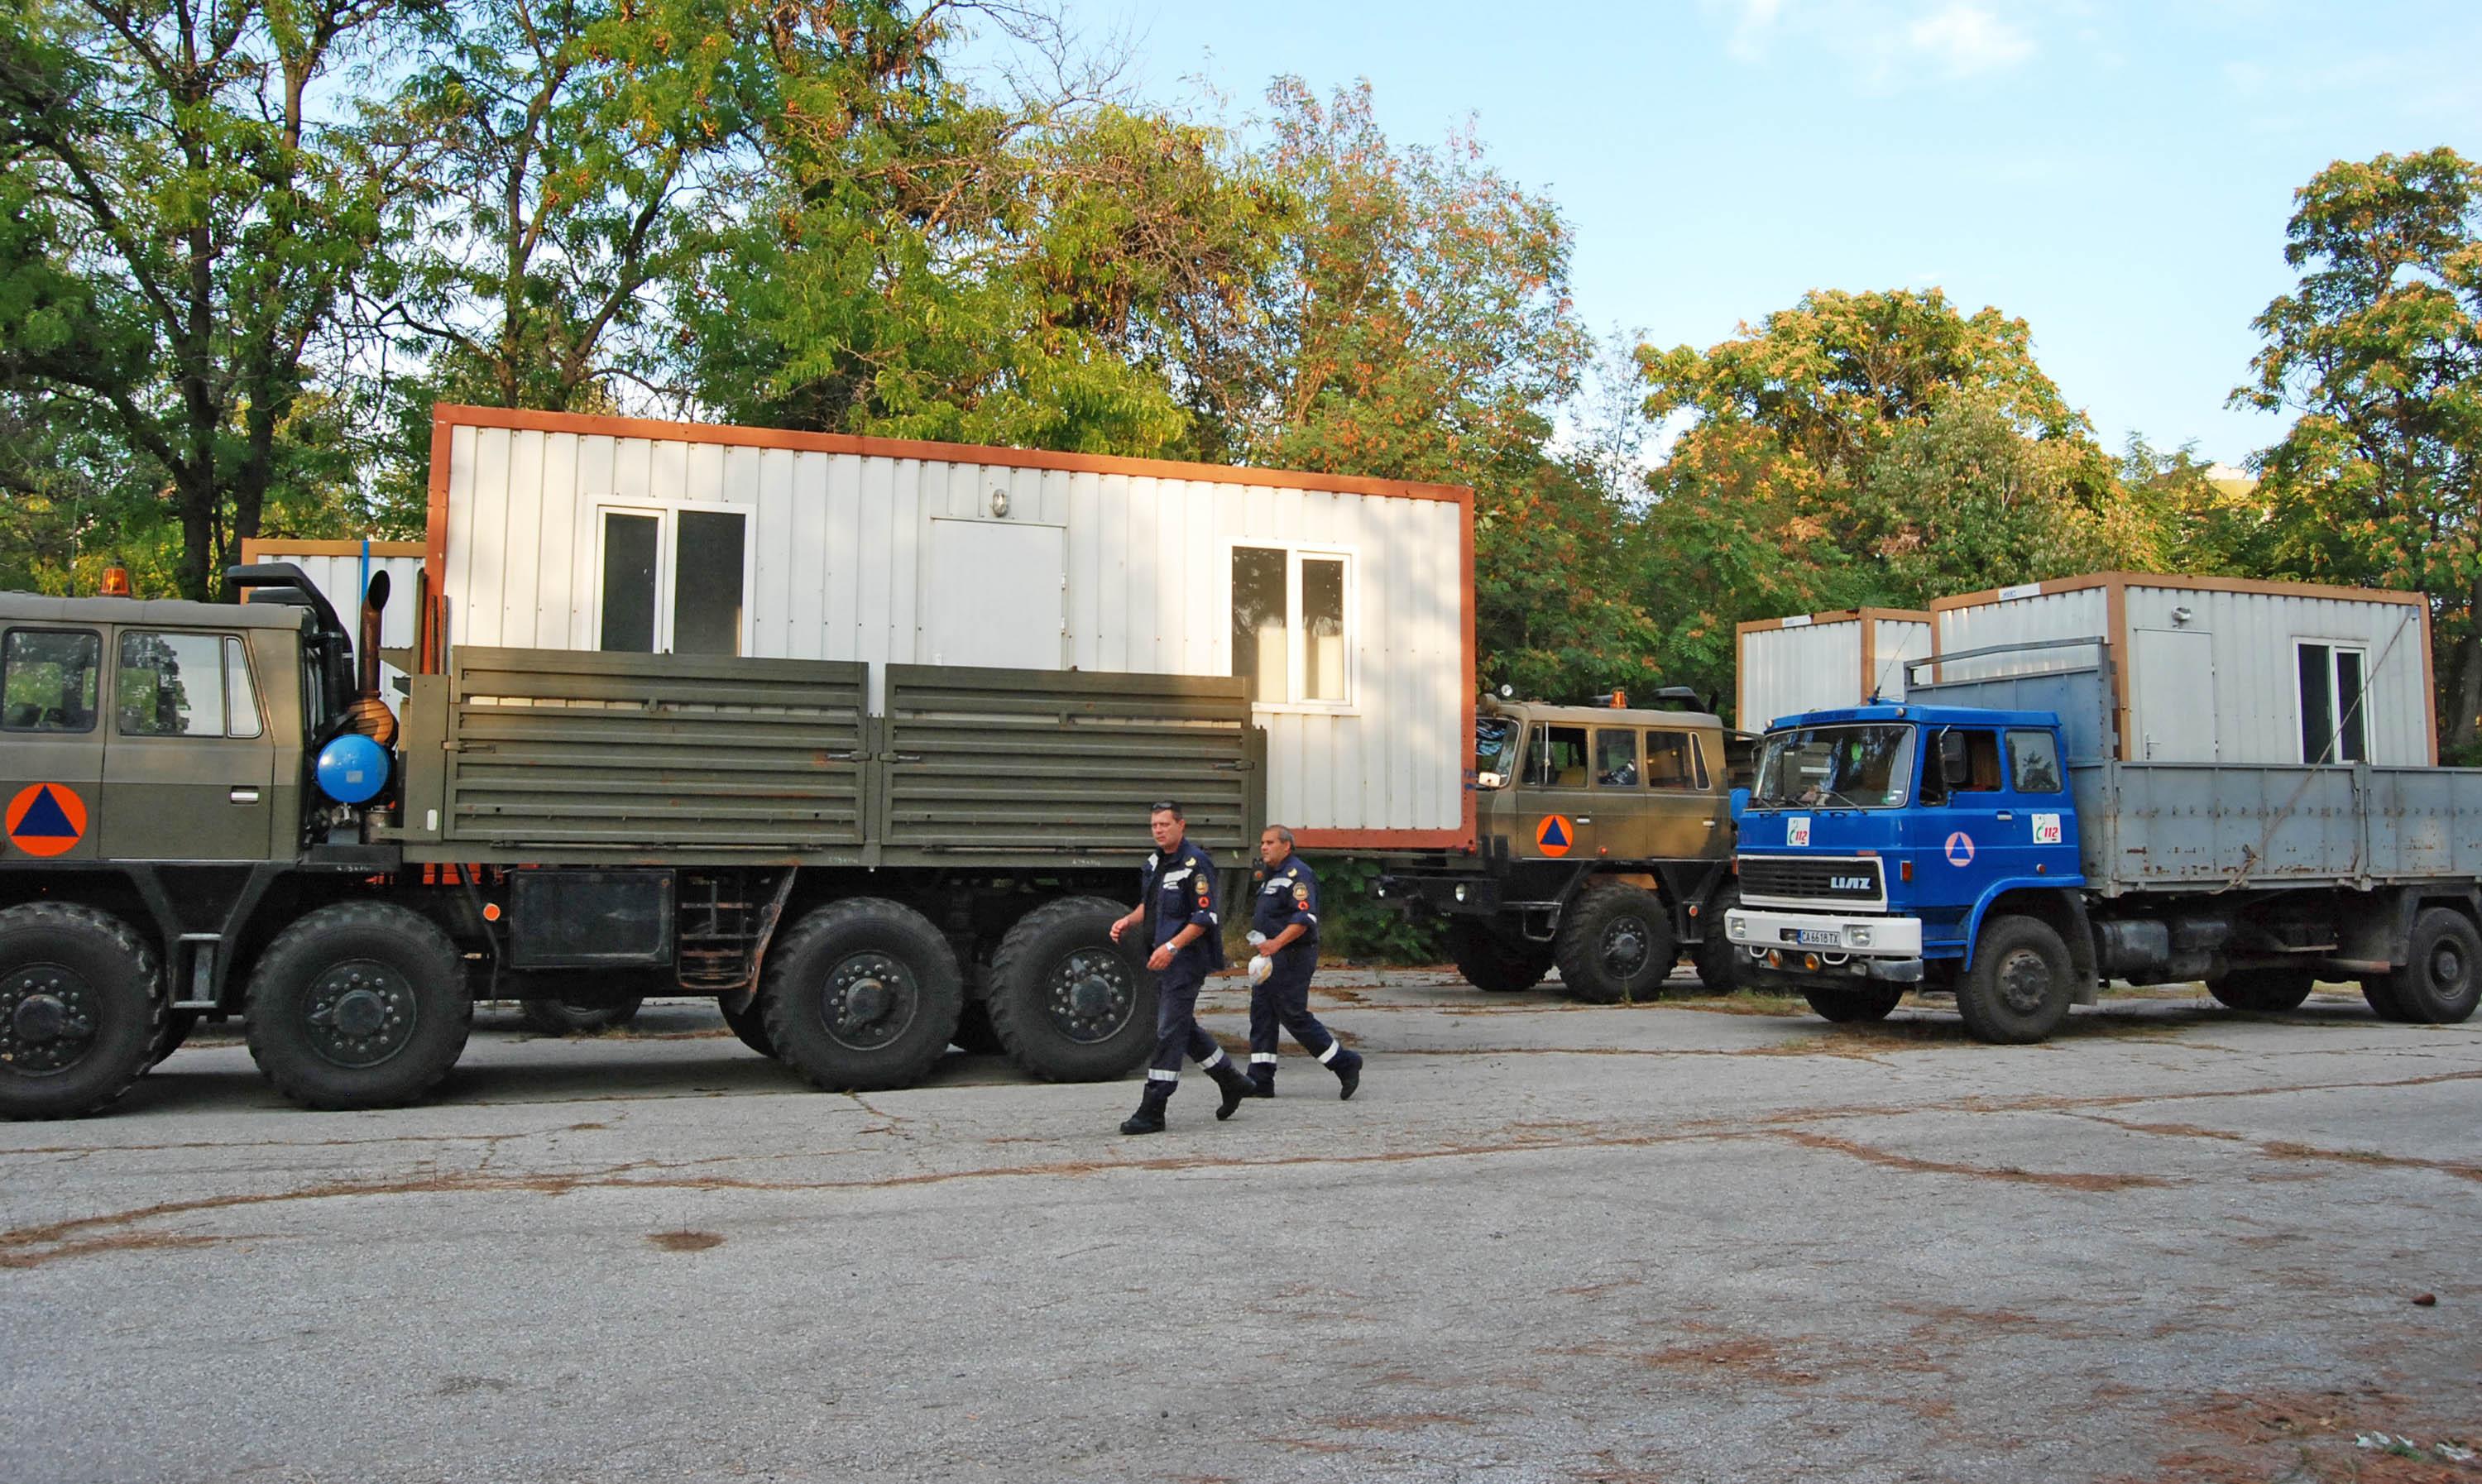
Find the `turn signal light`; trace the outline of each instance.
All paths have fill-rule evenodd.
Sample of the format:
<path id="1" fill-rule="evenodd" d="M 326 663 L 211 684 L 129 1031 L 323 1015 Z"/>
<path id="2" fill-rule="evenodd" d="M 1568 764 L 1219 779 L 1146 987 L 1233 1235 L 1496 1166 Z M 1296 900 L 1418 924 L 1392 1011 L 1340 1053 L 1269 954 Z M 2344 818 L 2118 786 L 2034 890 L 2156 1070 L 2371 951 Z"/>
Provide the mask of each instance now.
<path id="1" fill-rule="evenodd" d="M 1914 878 L 1914 862 L 1910 859 L 1900 861 L 1900 880 L 1905 883 L 1911 883 Z"/>

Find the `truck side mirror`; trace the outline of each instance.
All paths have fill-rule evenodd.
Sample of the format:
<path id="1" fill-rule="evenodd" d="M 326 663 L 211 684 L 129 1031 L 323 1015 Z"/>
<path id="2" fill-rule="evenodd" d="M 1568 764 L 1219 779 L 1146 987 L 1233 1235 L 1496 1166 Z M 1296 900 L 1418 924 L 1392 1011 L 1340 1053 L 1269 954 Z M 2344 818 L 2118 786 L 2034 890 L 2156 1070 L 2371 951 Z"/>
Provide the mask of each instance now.
<path id="1" fill-rule="evenodd" d="M 1971 782 L 1971 770 L 1966 736 L 1961 732 L 1950 729 L 1941 731 L 1938 741 L 1941 775 L 1943 783 L 1950 791 L 1965 787 Z"/>

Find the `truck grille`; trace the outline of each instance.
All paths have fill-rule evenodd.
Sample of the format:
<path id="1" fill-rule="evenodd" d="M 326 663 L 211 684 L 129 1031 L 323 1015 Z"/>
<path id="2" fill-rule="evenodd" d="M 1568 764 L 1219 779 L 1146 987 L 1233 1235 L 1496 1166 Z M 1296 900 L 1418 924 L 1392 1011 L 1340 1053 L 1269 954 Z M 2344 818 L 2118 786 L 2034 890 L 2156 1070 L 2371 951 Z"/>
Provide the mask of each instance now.
<path id="1" fill-rule="evenodd" d="M 1827 859 L 1742 856 L 1739 864 L 1740 888 L 1744 899 L 1756 897 L 1843 902 L 1879 903 L 1883 894 L 1880 861 L 1870 858 Z"/>

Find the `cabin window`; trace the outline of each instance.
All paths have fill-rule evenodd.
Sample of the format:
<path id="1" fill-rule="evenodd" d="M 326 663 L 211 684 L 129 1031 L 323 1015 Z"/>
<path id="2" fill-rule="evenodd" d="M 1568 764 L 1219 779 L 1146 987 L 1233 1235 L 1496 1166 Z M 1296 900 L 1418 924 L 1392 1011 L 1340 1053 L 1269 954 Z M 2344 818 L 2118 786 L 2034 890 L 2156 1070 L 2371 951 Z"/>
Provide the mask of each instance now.
<path id="1" fill-rule="evenodd" d="M 1539 726 L 1532 728 L 1525 782 L 1529 786 L 1575 788 L 1587 787 L 1587 730 L 1584 727 Z"/>
<path id="2" fill-rule="evenodd" d="M 1710 784 L 1703 756 L 1693 735 L 1685 731 L 1651 731 L 1646 732 L 1647 784 L 1657 789 L 1705 790 Z"/>
<path id="3" fill-rule="evenodd" d="M 1230 550 L 1231 675 L 1254 681 L 1258 704 L 1348 705 L 1352 701 L 1352 560 L 1350 554 L 1271 545 L 1236 545 Z"/>
<path id="4" fill-rule="evenodd" d="M 748 560 L 748 518 L 744 512 L 709 508 L 605 509 L 600 514 L 597 648 L 607 651 L 734 655 L 743 652 Z"/>
<path id="5" fill-rule="evenodd" d="M 92 631 L 10 630 L 0 650 L 0 729 L 20 732 L 83 733 L 94 729 L 101 638 Z"/>
<path id="6" fill-rule="evenodd" d="M 2296 647 L 2301 726 L 2302 761 L 2312 764 L 2366 762 L 2367 758 L 2367 729 L 2364 681 L 2367 652 L 2362 648 L 2302 641 Z"/>
<path id="7" fill-rule="evenodd" d="M 119 733 L 126 736 L 257 737 L 263 729 L 242 643 L 233 636 L 126 630 L 120 634 L 115 696 Z"/>
<path id="8" fill-rule="evenodd" d="M 1951 803 L 1951 794 L 1996 791 L 2003 786 L 2002 768 L 1997 736 L 1994 731 L 1971 729 L 1948 729 L 1935 735 L 1955 734 L 1965 743 L 1968 776 L 1966 782 L 1951 790 L 1946 785 L 1938 746 L 1925 749 L 1920 800 L 1925 807 Z"/>
<path id="9" fill-rule="evenodd" d="M 1634 730 L 1619 729 L 1597 729 L 1595 735 L 1595 779 L 1597 785 L 1636 788 L 1640 777 L 1638 765 L 1638 736 Z"/>
<path id="10" fill-rule="evenodd" d="M 2015 785 L 2020 793 L 2055 793 L 2063 791 L 2054 740 L 2048 731 L 2011 729 L 2006 735 Z"/>

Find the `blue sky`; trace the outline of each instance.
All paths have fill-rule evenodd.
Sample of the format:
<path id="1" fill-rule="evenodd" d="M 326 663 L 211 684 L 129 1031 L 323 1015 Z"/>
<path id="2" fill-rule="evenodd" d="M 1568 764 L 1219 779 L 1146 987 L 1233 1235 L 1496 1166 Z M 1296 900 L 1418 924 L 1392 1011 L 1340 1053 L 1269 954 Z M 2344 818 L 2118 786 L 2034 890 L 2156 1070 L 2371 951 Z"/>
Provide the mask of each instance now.
<path id="1" fill-rule="evenodd" d="M 2258 344 L 2248 322 L 2292 281 L 2281 256 L 2292 192 L 2329 161 L 2447 145 L 2482 156 L 2482 3 L 2308 3 L 2304 0 L 2167 0 L 2153 5 L 2032 0 L 1709 0 L 1531 7 L 1438 0 L 1066 1 L 1069 19 L 1091 39 L 1125 31 L 1141 95 L 1162 104 L 1196 100 L 1201 78 L 1247 112 L 1277 74 L 1296 73 L 1322 90 L 1367 76 L 1392 139 L 1434 144 L 1470 117 L 1496 166 L 1556 199 L 1575 229 L 1574 297 L 1590 327 L 1642 329 L 1654 343 L 1709 345 L 1812 288 L 1941 287 L 1967 310 L 1991 304 L 2030 322 L 2040 361 L 2115 450 L 2131 431 L 2167 449 L 2194 439 L 2202 456 L 2235 463 L 2280 435 L 2282 420 L 2224 408 Z"/>

